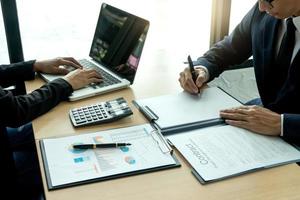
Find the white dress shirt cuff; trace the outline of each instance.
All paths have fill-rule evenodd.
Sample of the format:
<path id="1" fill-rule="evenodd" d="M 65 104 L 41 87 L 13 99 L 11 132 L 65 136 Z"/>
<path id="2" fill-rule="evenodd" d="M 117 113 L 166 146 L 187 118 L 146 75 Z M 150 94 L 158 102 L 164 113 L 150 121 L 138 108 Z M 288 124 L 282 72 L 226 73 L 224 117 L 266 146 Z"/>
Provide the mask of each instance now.
<path id="1" fill-rule="evenodd" d="M 209 80 L 210 76 L 208 69 L 204 66 L 200 65 L 202 66 L 195 66 L 195 69 L 200 68 L 202 68 L 205 72 L 206 73 L 205 82 L 207 82 Z"/>

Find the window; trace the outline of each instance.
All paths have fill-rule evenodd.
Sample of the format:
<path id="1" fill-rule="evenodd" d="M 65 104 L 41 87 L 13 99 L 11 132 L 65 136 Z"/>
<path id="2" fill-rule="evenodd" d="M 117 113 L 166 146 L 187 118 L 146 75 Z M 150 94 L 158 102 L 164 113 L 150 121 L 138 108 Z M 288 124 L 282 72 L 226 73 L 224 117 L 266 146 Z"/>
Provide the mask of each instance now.
<path id="1" fill-rule="evenodd" d="M 17 1 L 20 27 L 24 56 L 25 60 L 39 58 L 49 58 L 59 56 L 69 56 L 80 57 L 87 56 L 89 51 L 99 13 L 101 2 L 98 0 L 91 0 L 87 1 L 83 0 L 74 1 L 68 0 L 53 0 L 49 1 L 43 0 L 30 0 L 22 1 Z M 187 1 L 153 0 L 149 1 L 131 0 L 113 0 L 105 2 L 142 17 L 150 21 L 149 35 L 146 41 L 145 48 L 152 48 L 173 51 L 174 57 L 181 56 L 185 59 L 188 53 L 195 57 L 199 56 L 207 50 L 209 46 L 210 25 L 211 13 L 211 1 L 185 0 Z"/>
<path id="2" fill-rule="evenodd" d="M 7 45 L 6 41 L 5 30 L 3 20 L 2 13 L 2 9 L 1 9 L 0 10 L 0 23 L 1 21 L 0 26 L 0 47 L 1 45 L 0 52 L 0 63 L 4 64 L 8 64 L 9 62 L 9 57 L 7 49 Z M 1 5 L 0 3 L 0 9 L 1 7 Z"/>
<path id="3" fill-rule="evenodd" d="M 245 1 L 237 0 L 231 0 L 231 9 L 230 20 L 229 33 L 233 31 L 235 27 L 239 24 L 242 19 L 247 13 L 254 5 L 257 1 L 258 0 L 249 0 Z"/>

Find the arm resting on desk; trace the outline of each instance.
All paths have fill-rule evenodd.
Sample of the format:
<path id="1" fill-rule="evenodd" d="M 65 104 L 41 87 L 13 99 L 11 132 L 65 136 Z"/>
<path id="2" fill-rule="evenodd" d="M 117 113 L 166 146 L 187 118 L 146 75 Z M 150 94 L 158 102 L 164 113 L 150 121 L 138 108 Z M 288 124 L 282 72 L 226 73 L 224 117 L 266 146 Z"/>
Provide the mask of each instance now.
<path id="1" fill-rule="evenodd" d="M 26 95 L 14 96 L 11 92 L 3 90 L 0 86 L 0 111 L 1 109 L 0 117 L 0 121 L 6 126 L 16 127 L 26 123 L 45 113 L 52 108 L 57 105 L 60 101 L 67 100 L 68 96 L 73 92 L 71 85 L 62 79 L 57 79 Z"/>
<path id="2" fill-rule="evenodd" d="M 21 62 L 13 64 L 7 65 L 0 65 L 0 85 L 3 87 L 8 87 L 15 84 L 16 84 L 17 79 L 19 81 L 31 80 L 34 79 L 35 73 L 33 69 L 33 63 L 36 61 L 32 60 L 34 61 Z"/>

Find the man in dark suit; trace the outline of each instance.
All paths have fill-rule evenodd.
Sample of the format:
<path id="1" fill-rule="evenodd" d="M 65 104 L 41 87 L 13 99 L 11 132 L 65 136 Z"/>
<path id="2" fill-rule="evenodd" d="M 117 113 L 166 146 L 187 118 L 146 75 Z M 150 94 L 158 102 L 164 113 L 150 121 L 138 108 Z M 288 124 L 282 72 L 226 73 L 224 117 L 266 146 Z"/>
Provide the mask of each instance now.
<path id="1" fill-rule="evenodd" d="M 197 79 L 194 84 L 189 68 L 180 73 L 179 81 L 183 89 L 191 93 L 197 93 L 198 89 L 206 82 L 210 81 L 230 66 L 241 63 L 246 60 L 251 56 L 253 56 L 255 74 L 261 102 L 261 106 L 254 105 L 250 106 L 244 106 L 220 111 L 220 116 L 224 118 L 228 124 L 250 130 L 261 134 L 270 135 L 279 135 L 294 142 L 300 143 L 300 55 L 299 51 L 300 43 L 300 1 L 296 0 L 260 0 L 248 13 L 230 35 L 214 45 L 214 46 L 195 62 L 196 67 Z"/>

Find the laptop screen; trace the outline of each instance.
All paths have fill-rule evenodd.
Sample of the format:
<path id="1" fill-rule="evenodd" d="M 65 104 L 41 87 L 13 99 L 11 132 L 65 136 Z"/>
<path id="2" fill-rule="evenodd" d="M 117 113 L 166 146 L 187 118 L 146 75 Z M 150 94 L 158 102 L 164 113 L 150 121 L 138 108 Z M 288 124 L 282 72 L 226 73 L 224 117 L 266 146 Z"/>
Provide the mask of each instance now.
<path id="1" fill-rule="evenodd" d="M 101 9 L 96 28 L 89 56 L 104 66 L 117 74 L 121 77 L 127 79 L 132 85 L 138 66 L 139 62 L 149 26 L 149 22 L 146 20 L 111 6 L 103 3 Z"/>

